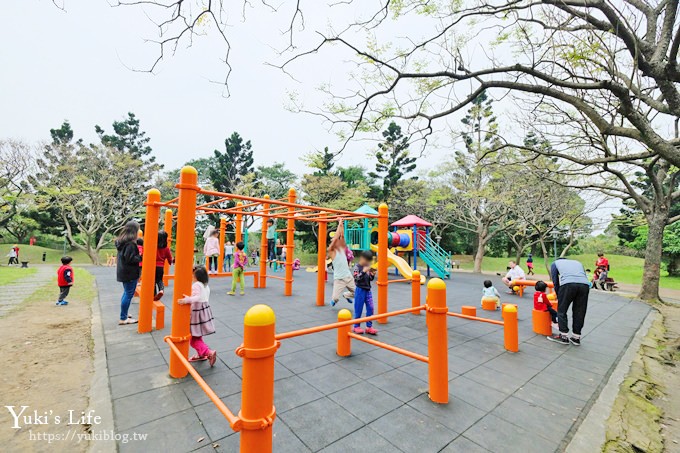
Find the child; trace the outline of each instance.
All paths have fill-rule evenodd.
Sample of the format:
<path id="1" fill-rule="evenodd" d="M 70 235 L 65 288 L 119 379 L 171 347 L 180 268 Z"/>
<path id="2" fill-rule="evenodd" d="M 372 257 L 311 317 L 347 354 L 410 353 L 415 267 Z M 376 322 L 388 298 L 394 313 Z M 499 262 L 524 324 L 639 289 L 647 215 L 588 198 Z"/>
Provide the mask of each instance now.
<path id="1" fill-rule="evenodd" d="M 210 274 L 216 274 L 218 270 L 217 264 L 218 262 L 218 257 L 220 253 L 219 238 L 219 230 L 213 229 L 210 233 L 208 237 L 205 242 L 203 252 L 207 260 L 206 265 L 208 269 Z"/>
<path id="2" fill-rule="evenodd" d="M 240 285 L 240 295 L 245 295 L 245 290 L 244 292 L 245 284 L 244 271 L 247 266 L 248 260 L 247 256 L 244 251 L 245 244 L 239 241 L 236 245 L 236 251 L 234 255 L 233 275 L 231 291 L 226 294 L 234 296 L 237 284 L 237 281 Z"/>
<path id="3" fill-rule="evenodd" d="M 65 256 L 61 258 L 62 266 L 57 270 L 58 284 L 60 291 L 58 299 L 56 303 L 57 306 L 63 306 L 68 305 L 68 301 L 65 300 L 69 293 L 70 289 L 74 281 L 74 275 L 73 270 L 70 264 L 73 259 L 69 256 Z"/>
<path id="4" fill-rule="evenodd" d="M 293 270 L 300 270 L 301 266 L 301 262 L 299 258 L 295 258 L 293 262 Z"/>
<path id="5" fill-rule="evenodd" d="M 251 265 L 257 265 L 258 252 L 255 250 L 253 250 L 251 254 Z"/>
<path id="6" fill-rule="evenodd" d="M 358 262 L 354 267 L 353 272 L 353 276 L 356 286 L 354 304 L 354 311 L 355 319 L 361 318 L 364 306 L 366 306 L 366 316 L 372 316 L 374 312 L 374 307 L 371 289 L 371 281 L 375 276 L 375 270 L 370 267 L 373 259 L 373 254 L 371 250 L 361 252 Z M 372 321 L 366 322 L 366 330 L 361 329 L 360 324 L 354 324 L 353 332 L 357 334 L 363 334 L 364 332 L 371 335 L 377 335 L 377 330 L 372 327 Z"/>
<path id="7" fill-rule="evenodd" d="M 599 266 L 596 270 L 593 279 L 592 284 L 592 288 L 596 289 L 600 289 L 605 290 L 605 283 L 608 277 L 608 273 L 607 268 L 603 266 Z"/>
<path id="8" fill-rule="evenodd" d="M 164 266 L 166 261 L 170 266 L 173 262 L 173 257 L 169 247 L 168 246 L 168 233 L 165 231 L 160 231 L 158 234 L 156 261 L 155 282 L 155 288 L 154 286 L 155 293 L 154 300 L 158 301 L 164 296 L 164 285 L 163 281 L 164 273 Z"/>
<path id="9" fill-rule="evenodd" d="M 550 313 L 551 317 L 552 325 L 553 329 L 558 329 L 557 318 L 557 313 L 550 302 L 546 293 L 545 292 L 547 288 L 547 284 L 542 281 L 537 281 L 535 285 L 534 302 L 534 309 L 540 311 L 546 311 Z"/>
<path id="10" fill-rule="evenodd" d="M 233 243 L 230 241 L 225 244 L 224 267 L 224 272 L 231 271 L 233 255 L 234 253 L 234 247 Z"/>
<path id="11" fill-rule="evenodd" d="M 143 245 L 144 243 L 143 238 L 139 237 L 136 240 L 136 242 L 138 250 L 140 257 L 143 256 Z M 142 261 L 139 262 L 139 266 L 141 269 L 142 265 Z"/>
<path id="12" fill-rule="evenodd" d="M 482 293 L 482 299 L 488 298 L 489 299 L 495 299 L 496 303 L 496 310 L 500 309 L 500 295 L 490 280 L 485 280 L 483 284 L 484 286 Z"/>
<path id="13" fill-rule="evenodd" d="M 587 278 L 590 282 L 589 286 L 592 288 L 593 286 L 593 282 L 592 284 L 593 277 L 591 269 L 586 269 L 586 276 Z"/>
<path id="14" fill-rule="evenodd" d="M 535 275 L 534 271 L 533 258 L 532 254 L 530 252 L 527 257 L 526 263 L 527 267 L 528 270 L 527 275 Z"/>
<path id="15" fill-rule="evenodd" d="M 267 219 L 267 230 L 266 234 L 267 244 L 267 256 L 266 258 L 269 262 L 269 266 L 271 269 L 272 262 L 275 258 L 275 248 L 276 228 L 272 219 Z M 260 259 L 265 259 L 264 257 Z"/>
<path id="16" fill-rule="evenodd" d="M 345 243 L 343 222 L 340 220 L 335 234 L 328 248 L 328 256 L 332 261 L 334 279 L 331 306 L 335 306 L 341 295 L 346 299 L 348 303 L 352 304 L 355 302 L 351 299 L 354 295 L 355 289 L 355 282 L 349 267 L 346 241 Z"/>
<path id="17" fill-rule="evenodd" d="M 181 304 L 191 304 L 190 331 L 192 336 L 190 342 L 191 347 L 195 349 L 197 354 L 188 360 L 191 361 L 208 360 L 212 368 L 215 363 L 217 354 L 215 350 L 211 350 L 203 340 L 203 336 L 215 333 L 213 319 L 213 315 L 209 304 L 210 290 L 208 284 L 209 278 L 207 270 L 203 267 L 195 267 L 193 271 L 193 279 L 192 292 L 191 296 L 184 295 L 184 298 L 177 300 Z"/>

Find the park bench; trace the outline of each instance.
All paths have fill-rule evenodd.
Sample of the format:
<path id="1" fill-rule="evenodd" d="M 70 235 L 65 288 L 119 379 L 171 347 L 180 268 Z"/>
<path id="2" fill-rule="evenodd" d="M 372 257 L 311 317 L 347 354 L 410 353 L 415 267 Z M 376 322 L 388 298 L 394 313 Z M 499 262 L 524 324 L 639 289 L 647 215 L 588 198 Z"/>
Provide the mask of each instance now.
<path id="1" fill-rule="evenodd" d="M 21 261 L 21 268 L 28 268 L 29 261 Z"/>

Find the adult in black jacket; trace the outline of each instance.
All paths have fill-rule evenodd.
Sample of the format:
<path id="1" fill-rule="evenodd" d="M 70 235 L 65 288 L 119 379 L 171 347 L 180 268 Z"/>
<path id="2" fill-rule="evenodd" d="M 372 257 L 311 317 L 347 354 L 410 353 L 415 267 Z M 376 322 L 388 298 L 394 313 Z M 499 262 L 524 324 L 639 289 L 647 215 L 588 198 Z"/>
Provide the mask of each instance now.
<path id="1" fill-rule="evenodd" d="M 134 221 L 129 221 L 123 228 L 115 243 L 117 250 L 117 280 L 123 284 L 123 294 L 121 298 L 121 307 L 119 325 L 134 324 L 139 321 L 127 315 L 140 275 L 141 268 L 140 264 L 142 260 L 136 241 L 140 227 L 138 223 Z"/>

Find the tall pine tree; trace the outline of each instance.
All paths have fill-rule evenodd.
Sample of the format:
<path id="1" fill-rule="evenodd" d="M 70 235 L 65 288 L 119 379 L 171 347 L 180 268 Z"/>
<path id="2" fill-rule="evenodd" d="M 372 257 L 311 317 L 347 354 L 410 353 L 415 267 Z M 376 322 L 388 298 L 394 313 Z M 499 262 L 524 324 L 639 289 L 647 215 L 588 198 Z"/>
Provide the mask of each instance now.
<path id="1" fill-rule="evenodd" d="M 151 162 L 155 162 L 155 157 L 151 156 L 152 149 L 149 145 L 150 138 L 146 136 L 146 133 L 140 129 L 140 121 L 133 112 L 129 112 L 127 118 L 122 121 L 114 121 L 112 125 L 113 129 L 113 134 L 107 135 L 104 129 L 98 125 L 94 126 L 102 145 L 117 149 L 120 151 L 129 153 L 133 158 L 145 160 Z"/>
<path id="2" fill-rule="evenodd" d="M 244 176 L 255 171 L 252 147 L 250 140 L 244 143 L 243 139 L 237 132 L 233 132 L 232 135 L 225 140 L 225 151 L 214 150 L 214 160 L 209 169 L 209 177 L 214 189 L 221 192 L 233 193 L 236 188 L 239 184 Z"/>
<path id="3" fill-rule="evenodd" d="M 370 177 L 383 180 L 383 186 L 381 195 L 382 201 L 387 200 L 396 184 L 406 175 L 411 172 L 416 168 L 416 158 L 410 157 L 408 149 L 409 147 L 408 138 L 403 135 L 400 127 L 395 122 L 391 122 L 386 130 L 382 132 L 385 141 L 378 145 L 379 149 L 375 154 L 377 160 L 375 172 L 369 172 Z M 412 177 L 413 181 L 418 177 Z"/>

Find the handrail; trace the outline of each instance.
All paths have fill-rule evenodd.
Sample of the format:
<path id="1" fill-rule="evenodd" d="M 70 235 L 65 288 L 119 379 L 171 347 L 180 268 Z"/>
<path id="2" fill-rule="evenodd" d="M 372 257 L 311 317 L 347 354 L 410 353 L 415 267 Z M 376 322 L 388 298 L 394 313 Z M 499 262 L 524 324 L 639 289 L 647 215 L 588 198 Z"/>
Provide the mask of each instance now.
<path id="1" fill-rule="evenodd" d="M 172 341 L 171 336 L 167 336 L 163 339 L 169 346 L 171 350 L 185 367 L 201 388 L 224 416 L 233 430 L 237 432 L 241 430 L 242 425 L 242 421 L 239 417 L 235 416 L 216 394 L 214 392 Z"/>
<path id="2" fill-rule="evenodd" d="M 275 335 L 275 340 L 281 340 L 314 333 L 335 329 L 357 323 L 361 323 L 408 313 L 419 312 L 426 309 L 426 305 L 421 305 L 421 306 L 400 310 L 392 312 L 339 322 L 293 331 L 281 333 Z"/>
<path id="3" fill-rule="evenodd" d="M 486 318 L 482 318 L 474 316 L 467 315 L 456 313 L 451 312 L 447 312 L 447 315 L 460 318 L 477 321 L 486 322 L 492 324 L 494 324 L 504 326 L 505 323 L 502 321 L 494 320 Z"/>
<path id="4" fill-rule="evenodd" d="M 391 345 L 368 338 L 361 335 L 356 334 L 350 331 L 347 335 L 352 338 L 372 345 L 377 346 L 408 357 L 427 363 L 429 362 L 429 358 L 426 356 Z"/>

